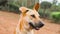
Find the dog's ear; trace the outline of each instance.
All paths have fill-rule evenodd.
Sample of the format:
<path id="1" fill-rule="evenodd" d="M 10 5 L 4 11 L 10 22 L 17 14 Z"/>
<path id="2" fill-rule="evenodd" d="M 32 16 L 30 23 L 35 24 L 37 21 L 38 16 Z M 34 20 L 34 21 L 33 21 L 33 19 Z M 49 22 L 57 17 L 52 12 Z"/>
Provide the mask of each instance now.
<path id="1" fill-rule="evenodd" d="M 27 8 L 25 7 L 20 7 L 19 10 L 21 13 L 26 13 L 27 12 Z"/>
<path id="2" fill-rule="evenodd" d="M 34 10 L 38 11 L 38 9 L 40 5 L 39 3 L 36 3 L 33 8 Z"/>

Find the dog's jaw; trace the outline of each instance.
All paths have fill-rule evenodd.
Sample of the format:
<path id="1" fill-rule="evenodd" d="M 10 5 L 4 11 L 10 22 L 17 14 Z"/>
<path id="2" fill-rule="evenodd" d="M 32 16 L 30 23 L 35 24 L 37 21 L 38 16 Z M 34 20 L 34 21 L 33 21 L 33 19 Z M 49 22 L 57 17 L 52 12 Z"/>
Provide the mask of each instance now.
<path id="1" fill-rule="evenodd" d="M 27 23 L 24 19 L 22 19 L 23 17 L 20 18 L 19 22 L 16 29 L 16 34 L 33 34 L 33 31 L 30 26 L 30 28 L 25 28 L 25 26 L 27 27 L 28 25 L 23 25 Z M 22 29 L 20 29 L 21 28 L 20 26 L 23 26 L 23 28 Z M 22 20 L 21 19 L 22 19 Z M 21 24 L 22 23 L 22 24 Z"/>

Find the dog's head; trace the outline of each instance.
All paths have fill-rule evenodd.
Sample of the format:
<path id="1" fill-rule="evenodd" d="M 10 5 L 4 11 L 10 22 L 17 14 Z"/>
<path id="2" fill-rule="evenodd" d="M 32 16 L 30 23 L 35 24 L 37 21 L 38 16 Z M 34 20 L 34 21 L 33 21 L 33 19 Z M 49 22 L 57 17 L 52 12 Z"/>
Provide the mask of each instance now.
<path id="1" fill-rule="evenodd" d="M 34 29 L 39 30 L 39 28 L 40 28 L 44 25 L 41 20 L 40 17 L 39 12 L 38 14 L 39 3 L 38 3 L 32 8 L 34 9 L 29 9 L 25 7 L 20 7 L 19 9 L 22 13 L 20 14 L 24 17 L 23 18 L 29 25 L 31 27 Z"/>

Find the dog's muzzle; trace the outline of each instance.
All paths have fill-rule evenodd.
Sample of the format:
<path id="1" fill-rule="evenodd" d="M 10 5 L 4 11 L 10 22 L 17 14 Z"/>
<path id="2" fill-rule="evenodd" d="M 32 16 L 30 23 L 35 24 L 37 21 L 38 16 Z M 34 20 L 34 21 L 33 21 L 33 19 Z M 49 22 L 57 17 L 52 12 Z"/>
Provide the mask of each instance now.
<path id="1" fill-rule="evenodd" d="M 40 22 L 37 24 L 38 23 L 34 24 L 31 22 L 29 24 L 33 29 L 40 30 L 38 29 L 44 26 L 44 24 Z"/>

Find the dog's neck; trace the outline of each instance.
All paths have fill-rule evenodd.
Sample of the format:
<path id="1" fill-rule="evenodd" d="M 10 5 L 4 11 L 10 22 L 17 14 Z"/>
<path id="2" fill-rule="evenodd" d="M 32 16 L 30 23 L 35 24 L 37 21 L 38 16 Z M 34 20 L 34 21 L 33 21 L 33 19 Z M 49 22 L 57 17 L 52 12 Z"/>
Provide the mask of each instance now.
<path id="1" fill-rule="evenodd" d="M 26 24 L 25 26 L 26 21 L 25 23 L 24 19 L 20 20 L 20 23 L 18 25 L 16 31 L 17 29 L 17 33 L 22 34 L 32 34 L 30 33 L 34 31 L 30 28 L 24 28 L 29 26 Z M 22 25 L 21 26 L 21 24 L 22 24 Z"/>

